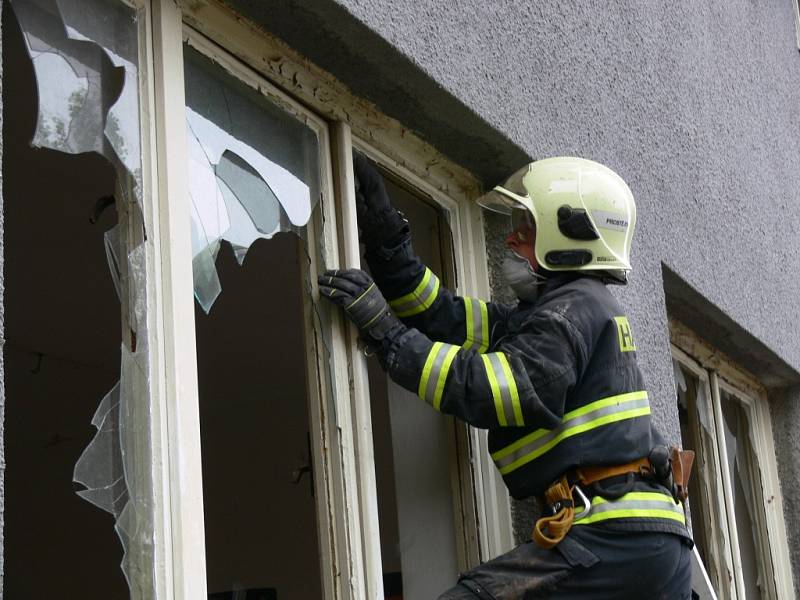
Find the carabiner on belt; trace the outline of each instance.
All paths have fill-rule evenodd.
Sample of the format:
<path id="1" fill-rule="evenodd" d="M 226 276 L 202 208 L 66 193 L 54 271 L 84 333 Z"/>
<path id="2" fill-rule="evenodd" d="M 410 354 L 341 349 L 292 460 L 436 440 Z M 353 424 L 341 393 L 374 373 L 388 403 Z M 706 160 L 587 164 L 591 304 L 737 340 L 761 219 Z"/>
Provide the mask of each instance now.
<path id="1" fill-rule="evenodd" d="M 574 516 L 574 520 L 578 520 L 582 519 L 586 517 L 591 513 L 592 509 L 592 505 L 591 503 L 582 490 L 579 485 L 575 484 L 573 487 L 573 492 L 577 492 L 581 502 L 583 503 L 584 508 L 582 512 Z"/>

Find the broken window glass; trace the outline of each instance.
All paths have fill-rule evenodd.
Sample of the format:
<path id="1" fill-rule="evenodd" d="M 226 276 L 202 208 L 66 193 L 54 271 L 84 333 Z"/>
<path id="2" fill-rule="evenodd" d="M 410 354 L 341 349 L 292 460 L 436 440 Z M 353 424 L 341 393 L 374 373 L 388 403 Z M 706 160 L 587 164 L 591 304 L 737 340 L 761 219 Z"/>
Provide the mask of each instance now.
<path id="1" fill-rule="evenodd" d="M 74 480 L 85 487 L 77 494 L 113 515 L 124 552 L 122 567 L 133 597 L 153 597 L 153 514 L 149 407 L 145 272 L 147 259 L 142 211 L 142 171 L 138 65 L 141 12 L 119 0 L 12 0 L 13 10 L 19 22 L 34 69 L 38 93 L 38 117 L 31 145 L 72 154 L 95 152 L 106 158 L 116 171 L 115 198 L 119 224 L 106 234 L 106 251 L 113 281 L 122 305 L 123 342 L 120 381 L 101 402 L 92 422 L 98 433 L 75 465 Z"/>
<path id="2" fill-rule="evenodd" d="M 246 591 L 290 596 L 297 590 L 296 561 L 286 569 L 286 558 L 296 551 L 315 558 L 313 541 L 303 537 L 317 532 L 306 516 L 312 513 L 316 494 L 328 494 L 328 488 L 312 488 L 312 475 L 303 475 L 308 467 L 316 474 L 340 458 L 332 451 L 340 442 L 341 429 L 328 430 L 327 417 L 336 422 L 335 386 L 330 372 L 345 363 L 329 341 L 335 311 L 319 305 L 315 274 L 333 266 L 325 239 L 319 175 L 322 163 L 317 132 L 321 127 L 267 89 L 254 89 L 187 44 L 184 48 L 184 73 L 186 85 L 186 117 L 195 297 L 206 314 L 196 317 L 204 481 L 221 483 L 233 473 L 220 459 L 228 455 L 228 462 L 258 463 L 274 492 L 265 497 L 256 487 L 239 493 L 218 493 L 205 486 L 207 588 L 212 595 L 245 595 Z M 217 411 L 230 412 L 219 400 L 224 396 L 243 410 L 264 410 L 264 403 L 282 405 L 290 395 L 305 392 L 309 401 L 329 402 L 320 415 L 294 424 L 286 419 L 281 434 L 300 441 L 305 460 L 300 467 L 294 458 L 267 452 L 246 450 L 254 436 L 242 435 L 242 427 L 226 428 Z M 273 361 L 265 354 L 247 349 L 253 333 L 267 331 L 270 339 L 292 339 L 291 347 L 302 351 L 298 356 L 279 351 Z M 275 512 L 300 515 L 303 524 L 295 533 L 288 531 L 289 546 L 281 545 L 280 523 L 268 516 Z M 267 508 L 261 516 L 230 517 L 231 527 L 220 526 L 219 516 L 253 502 Z M 236 275 L 240 294 L 218 298 L 221 286 L 244 261 L 244 269 Z M 279 383 L 296 372 L 301 383 L 284 392 Z M 227 351 L 230 335 L 235 335 L 241 326 L 235 351 Z M 233 367 L 220 369 L 220 360 L 245 369 L 239 377 Z M 313 591 L 321 582 L 309 577 L 304 589 Z M 284 503 L 281 497 L 299 493 L 298 500 Z M 286 314 L 277 315 L 274 307 L 287 305 Z M 245 283 L 254 270 L 267 270 Z M 222 433 L 235 435 L 234 441 L 217 437 Z M 303 358 L 303 347 L 312 356 L 311 362 Z M 289 465 L 289 478 L 282 476 L 283 466 Z M 231 537 L 237 527 L 246 533 Z M 311 509 L 304 518 L 300 512 L 304 507 Z M 247 255 L 254 242 L 261 246 Z M 240 409 L 229 422 L 235 425 Z M 351 446 L 340 451 L 352 455 Z M 263 401 L 251 403 L 254 394 Z M 286 414 L 297 414 L 296 406 Z"/>
<path id="3" fill-rule="evenodd" d="M 218 67 L 187 45 L 184 52 L 185 62 L 187 144 L 192 223 L 193 266 L 195 297 L 207 313 L 222 290 L 215 264 L 221 241 L 227 241 L 241 265 L 250 246 L 258 239 L 269 239 L 279 231 L 294 231 L 301 234 L 319 197 L 319 143 L 316 132 L 301 120 L 266 98 L 262 92 L 247 85 Z"/>
<path id="4" fill-rule="evenodd" d="M 135 10 L 118 0 L 13 0 L 12 5 L 23 30 L 36 75 L 39 100 L 39 112 L 32 145 L 74 154 L 94 151 L 105 156 L 120 170 L 138 182 L 141 177 L 141 151 L 139 129 L 138 66 L 138 30 Z"/>

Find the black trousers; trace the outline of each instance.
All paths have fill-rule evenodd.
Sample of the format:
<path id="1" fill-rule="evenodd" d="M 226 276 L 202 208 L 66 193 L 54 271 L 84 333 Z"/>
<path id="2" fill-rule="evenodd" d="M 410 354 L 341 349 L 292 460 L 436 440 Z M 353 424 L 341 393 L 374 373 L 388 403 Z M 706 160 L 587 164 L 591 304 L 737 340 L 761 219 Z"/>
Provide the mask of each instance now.
<path id="1" fill-rule="evenodd" d="M 462 575 L 457 585 L 440 596 L 440 600 L 524 600 L 535 598 L 576 599 L 687 600 L 691 598 L 691 546 L 689 541 L 674 534 L 651 532 L 617 532 L 591 526 L 575 526 L 555 548 L 546 551 L 530 541 L 497 558 L 481 565 Z"/>

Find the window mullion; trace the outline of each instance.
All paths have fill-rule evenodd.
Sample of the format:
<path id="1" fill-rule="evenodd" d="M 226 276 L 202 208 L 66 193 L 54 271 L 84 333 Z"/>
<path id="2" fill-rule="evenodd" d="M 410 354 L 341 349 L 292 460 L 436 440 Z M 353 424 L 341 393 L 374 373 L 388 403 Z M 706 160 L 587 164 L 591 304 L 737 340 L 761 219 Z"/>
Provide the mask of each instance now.
<path id="1" fill-rule="evenodd" d="M 358 348 L 358 332 L 354 325 L 348 324 L 348 350 L 352 375 L 352 389 L 354 440 L 356 451 L 356 466 L 360 504 L 359 516 L 362 536 L 366 592 L 368 598 L 383 598 L 383 588 L 380 539 L 375 465 L 368 377 L 366 359 Z M 335 191 L 340 220 L 342 263 L 343 268 L 361 268 L 352 155 L 352 139 L 350 125 L 340 121 L 332 126 L 332 143 L 335 178 Z"/>
<path id="2" fill-rule="evenodd" d="M 733 565 L 733 576 L 735 584 L 735 596 L 732 592 L 731 596 L 737 598 L 745 598 L 745 590 L 735 517 L 733 487 L 730 474 L 723 417 L 721 407 L 719 380 L 716 372 L 711 371 L 710 378 L 711 394 L 715 426 L 717 451 L 719 455 L 720 471 L 723 486 L 725 515 L 731 548 L 731 557 Z"/>
<path id="3" fill-rule="evenodd" d="M 166 439 L 162 458 L 167 463 L 168 485 L 164 495 L 168 497 L 171 537 L 164 542 L 171 547 L 167 552 L 171 557 L 173 586 L 171 598 L 203 598 L 207 597 L 202 472 L 200 448 L 199 403 L 195 341 L 194 304 L 186 143 L 181 12 L 172 0 L 153 0 L 153 33 L 154 79 L 158 181 L 156 208 L 159 230 L 153 233 L 160 239 L 160 263 L 162 278 L 156 290 L 163 333 L 163 372 L 165 412 L 161 430 Z"/>

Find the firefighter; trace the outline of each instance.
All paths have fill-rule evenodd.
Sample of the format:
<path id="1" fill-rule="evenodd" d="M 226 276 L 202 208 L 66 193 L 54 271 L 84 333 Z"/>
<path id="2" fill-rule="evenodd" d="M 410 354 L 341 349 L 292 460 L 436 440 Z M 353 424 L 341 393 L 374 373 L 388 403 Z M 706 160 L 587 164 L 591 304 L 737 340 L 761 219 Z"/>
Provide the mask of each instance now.
<path id="1" fill-rule="evenodd" d="M 520 300 L 515 307 L 452 295 L 413 252 L 407 220 L 391 205 L 381 176 L 365 157 L 354 154 L 359 225 L 371 275 L 356 269 L 329 271 L 319 277 L 320 293 L 343 308 L 392 379 L 440 412 L 453 415 L 476 427 L 488 429 L 489 451 L 513 498 L 539 497 L 544 509 L 527 543 L 466 573 L 441 598 L 499 600 L 538 597 L 565 598 L 690 598 L 690 540 L 683 511 L 688 470 L 680 453 L 669 453 L 651 423 L 649 397 L 636 360 L 636 345 L 628 319 L 606 285 L 627 283 L 636 213 L 633 196 L 625 182 L 612 170 L 588 159 L 561 157 L 529 163 L 479 201 L 484 207 L 509 216 L 510 224 L 502 273 Z"/>

